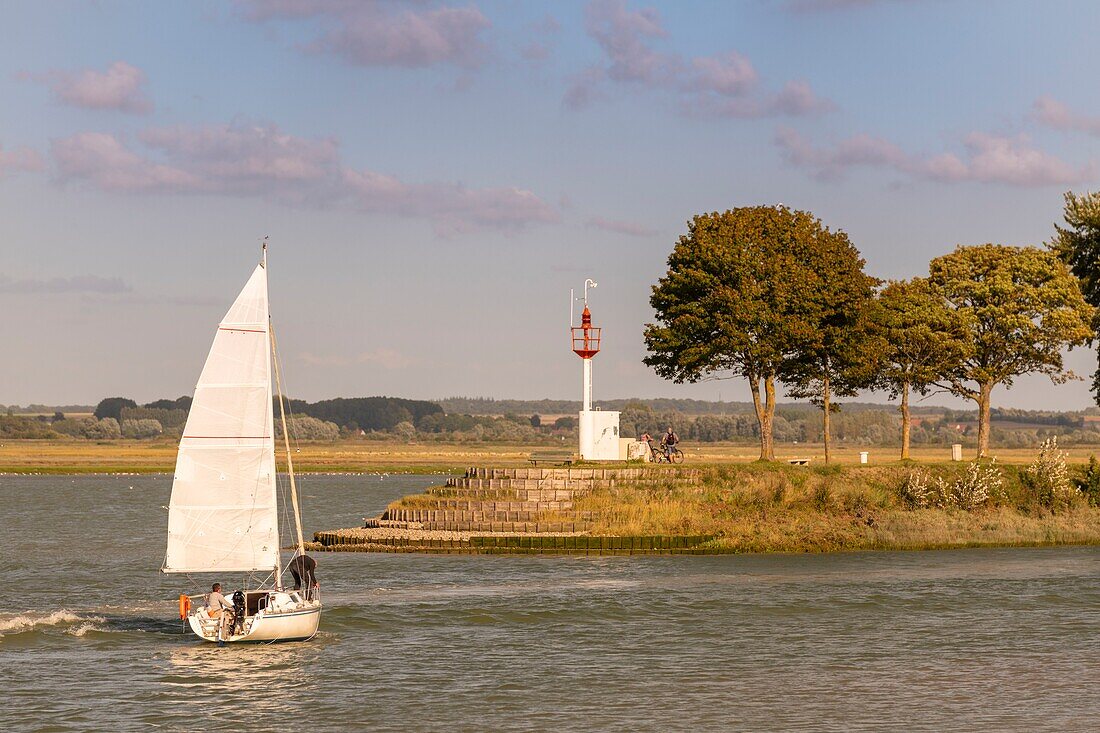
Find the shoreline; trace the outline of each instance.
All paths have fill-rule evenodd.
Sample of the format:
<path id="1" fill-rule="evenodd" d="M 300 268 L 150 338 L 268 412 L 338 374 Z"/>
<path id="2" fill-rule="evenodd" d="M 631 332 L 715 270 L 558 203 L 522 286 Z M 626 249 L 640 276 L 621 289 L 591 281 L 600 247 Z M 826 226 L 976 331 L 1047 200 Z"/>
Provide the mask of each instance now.
<path id="1" fill-rule="evenodd" d="M 1100 545 L 1100 508 L 1082 493 L 1052 509 L 1031 495 L 1026 472 L 1016 467 L 998 468 L 1003 486 L 976 505 L 913 506 L 904 490 L 911 475 L 909 466 L 809 469 L 804 467 L 751 465 L 695 468 L 469 468 L 465 475 L 390 503 L 386 510 L 360 527 L 318 531 L 312 547 L 326 551 L 468 554 L 570 554 L 595 555 L 773 553 Z M 946 465 L 933 468 L 938 480 L 958 480 L 961 466 Z"/>

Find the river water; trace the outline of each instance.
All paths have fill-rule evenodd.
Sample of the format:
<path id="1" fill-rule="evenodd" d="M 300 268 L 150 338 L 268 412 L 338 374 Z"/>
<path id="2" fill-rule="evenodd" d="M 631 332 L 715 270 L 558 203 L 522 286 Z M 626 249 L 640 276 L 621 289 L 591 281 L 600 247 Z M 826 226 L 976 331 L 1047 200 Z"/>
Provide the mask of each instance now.
<path id="1" fill-rule="evenodd" d="M 183 577 L 160 575 L 170 476 L 28 477 L 0 476 L 0 547 L 6 587 L 0 601 L 0 730 L 295 730 L 594 730 L 1096 730 L 1100 720 L 1100 548 L 1084 548 L 857 554 L 688 557 L 574 557 L 317 554 L 326 609 L 318 637 L 308 643 L 217 648 L 182 632 L 174 598 L 182 591 L 197 592 Z M 303 481 L 307 530 L 354 525 L 398 496 L 420 490 L 440 477 L 306 476 Z"/>

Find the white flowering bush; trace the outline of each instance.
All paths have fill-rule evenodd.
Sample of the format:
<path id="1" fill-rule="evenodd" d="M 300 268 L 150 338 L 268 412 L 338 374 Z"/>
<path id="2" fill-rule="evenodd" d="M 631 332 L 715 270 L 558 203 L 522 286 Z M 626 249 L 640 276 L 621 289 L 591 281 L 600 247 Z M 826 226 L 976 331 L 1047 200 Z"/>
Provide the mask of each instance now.
<path id="1" fill-rule="evenodd" d="M 1068 454 L 1058 448 L 1056 436 L 1047 439 L 1041 444 L 1037 458 L 1026 470 L 1026 484 L 1039 504 L 1050 509 L 1058 509 L 1069 505 L 1080 494 L 1080 490 L 1071 480 L 1066 460 Z"/>
<path id="2" fill-rule="evenodd" d="M 936 489 L 931 478 L 928 473 L 919 468 L 911 471 L 899 489 L 899 496 L 905 504 L 912 508 L 927 508 L 935 505 L 935 500 Z"/>
<path id="3" fill-rule="evenodd" d="M 965 510 L 972 510 L 987 503 L 994 498 L 999 498 L 1003 496 L 1003 476 L 994 459 L 988 463 L 976 461 L 969 465 L 964 475 L 954 483 L 950 490 L 953 505 Z"/>
<path id="4" fill-rule="evenodd" d="M 969 465 L 963 476 L 950 483 L 939 477 L 934 478 L 920 468 L 911 471 L 899 490 L 899 496 L 910 508 L 946 508 L 953 507 L 969 511 L 984 505 L 993 500 L 1003 497 L 1003 476 L 995 460 L 989 463 L 975 462 Z"/>

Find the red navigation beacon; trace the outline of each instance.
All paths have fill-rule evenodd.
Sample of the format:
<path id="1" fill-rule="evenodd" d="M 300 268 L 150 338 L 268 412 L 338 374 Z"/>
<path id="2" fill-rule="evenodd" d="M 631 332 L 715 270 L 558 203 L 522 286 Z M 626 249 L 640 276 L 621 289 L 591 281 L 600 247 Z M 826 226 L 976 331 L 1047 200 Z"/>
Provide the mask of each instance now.
<path id="1" fill-rule="evenodd" d="M 600 351 L 600 338 L 601 328 L 592 326 L 592 319 L 589 307 L 585 305 L 581 318 L 581 326 L 571 328 L 572 340 L 572 350 L 583 359 L 591 359 Z"/>

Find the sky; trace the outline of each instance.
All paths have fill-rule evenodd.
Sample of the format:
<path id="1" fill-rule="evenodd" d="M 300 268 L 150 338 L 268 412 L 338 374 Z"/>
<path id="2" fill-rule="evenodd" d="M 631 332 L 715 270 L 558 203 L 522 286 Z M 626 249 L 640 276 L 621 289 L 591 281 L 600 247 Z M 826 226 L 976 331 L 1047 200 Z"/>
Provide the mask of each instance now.
<path id="1" fill-rule="evenodd" d="M 4 2 L 0 41 L 0 404 L 91 403 L 113 394 L 145 401 L 191 393 L 218 322 L 259 259 L 261 240 L 269 236 L 271 302 L 289 393 L 310 400 L 341 396 L 580 398 L 581 367 L 568 342 L 569 292 L 593 278 L 590 304 L 605 341 L 594 365 L 596 400 L 634 396 L 749 400 L 748 386 L 732 379 L 680 386 L 661 379 L 642 363 L 650 288 L 666 270 L 666 257 L 693 214 L 776 202 L 811 211 L 830 227 L 846 230 L 877 278 L 926 275 L 928 261 L 963 244 L 1043 245 L 1061 216 L 1063 192 L 1095 189 L 1100 175 L 1099 3 L 891 0 L 744 0 L 740 2 L 469 2 L 316 0 L 101 2 Z M 1092 404 L 1085 381 L 1053 386 L 1045 377 L 1027 377 L 994 392 L 994 405 L 1036 409 L 1082 409 Z M 1080 375 L 1091 373 L 1096 355 L 1079 348 L 1066 361 Z M 965 405 L 940 395 L 929 403 Z"/>

